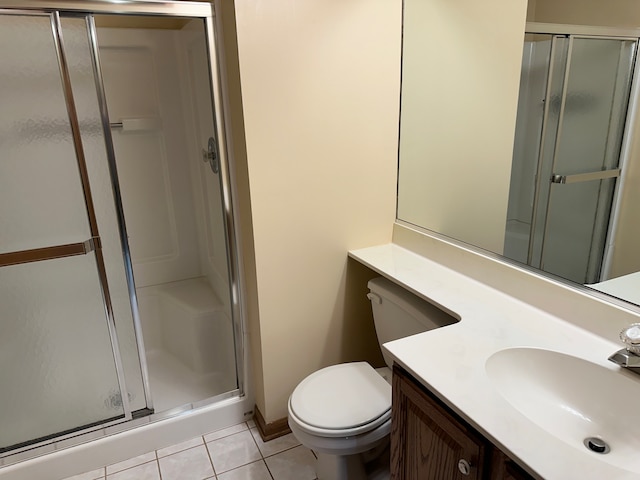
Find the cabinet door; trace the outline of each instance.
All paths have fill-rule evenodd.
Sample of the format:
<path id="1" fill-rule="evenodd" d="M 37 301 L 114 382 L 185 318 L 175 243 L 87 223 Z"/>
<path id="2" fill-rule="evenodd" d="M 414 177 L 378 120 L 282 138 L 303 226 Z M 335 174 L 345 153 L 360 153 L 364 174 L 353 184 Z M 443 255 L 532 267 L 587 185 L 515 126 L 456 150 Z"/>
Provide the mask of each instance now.
<path id="1" fill-rule="evenodd" d="M 483 479 L 485 441 L 475 432 L 461 423 L 403 371 L 394 366 L 392 423 L 391 440 L 391 479 L 396 480 L 452 480 Z"/>
<path id="2" fill-rule="evenodd" d="M 495 447 L 492 454 L 491 467 L 491 473 L 490 480 L 533 480 L 533 478 L 502 452 Z"/>

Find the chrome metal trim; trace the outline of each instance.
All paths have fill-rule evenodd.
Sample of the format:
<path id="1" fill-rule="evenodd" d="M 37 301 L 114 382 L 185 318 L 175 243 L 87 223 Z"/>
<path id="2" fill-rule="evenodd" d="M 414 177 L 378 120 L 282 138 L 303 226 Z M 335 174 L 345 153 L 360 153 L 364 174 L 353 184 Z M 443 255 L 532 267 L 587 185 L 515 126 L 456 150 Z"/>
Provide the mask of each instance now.
<path id="1" fill-rule="evenodd" d="M 79 124 L 68 66 L 62 35 L 62 29 L 58 12 L 53 12 L 51 16 L 51 23 L 63 91 L 71 130 L 83 192 L 90 229 L 92 237 L 99 237 L 99 233 L 91 191 Z"/>
<path id="2" fill-rule="evenodd" d="M 637 373 L 640 373 L 640 357 L 638 354 L 634 353 L 626 348 L 624 348 L 614 352 L 610 357 L 609 355 L 608 360 L 624 368 L 628 369 Z"/>
<path id="3" fill-rule="evenodd" d="M 527 256 L 527 263 L 531 266 L 533 259 L 533 254 L 535 243 L 535 231 L 538 221 L 538 212 L 540 193 L 542 182 L 542 175 L 544 152 L 548 127 L 548 121 L 551 102 L 548 100 L 555 72 L 554 65 L 554 57 L 557 50 L 557 37 L 553 37 L 549 54 L 549 69 L 545 91 L 545 101 L 540 138 L 539 152 L 536 169 L 536 183 L 534 193 L 533 205 Z"/>
<path id="4" fill-rule="evenodd" d="M 585 182 L 619 177 L 621 173 L 620 167 L 615 169 L 613 169 L 591 172 L 568 175 L 562 175 L 556 174 L 552 175 L 551 182 L 558 184 L 568 184 Z"/>
<path id="5" fill-rule="evenodd" d="M 627 38 L 632 39 L 637 39 L 640 35 L 640 28 L 634 28 L 603 27 L 582 25 L 560 24 L 549 23 L 527 22 L 525 29 L 527 33 L 560 35 L 568 35 L 592 37 L 601 37 L 615 39 Z"/>
<path id="6" fill-rule="evenodd" d="M 54 42 L 62 83 L 63 90 L 69 118 L 85 201 L 92 237 L 99 239 L 98 227 L 94 209 L 78 119 L 64 44 L 59 12 L 52 12 L 51 17 L 51 24 Z M 105 266 L 101 248 L 97 248 L 94 253 L 101 286 L 107 324 L 114 357 L 114 362 L 120 390 L 125 419 L 129 421 L 132 417 L 126 385 L 122 360 L 120 352 Z"/>
<path id="7" fill-rule="evenodd" d="M 83 243 L 85 254 L 90 252 L 96 250 L 97 246 L 97 244 L 96 239 L 92 238 Z"/>
<path id="8" fill-rule="evenodd" d="M 568 83 L 570 74 L 572 58 L 574 37 L 569 36 L 567 53 L 562 92 L 560 110 L 558 118 L 558 126 L 556 131 L 554 151 L 551 170 L 554 171 L 556 167 L 560 142 L 562 138 L 563 123 L 564 119 L 568 89 Z M 549 225 L 548 219 L 551 206 L 553 190 L 549 190 L 549 196 L 546 207 L 545 222 L 540 253 L 540 269 L 544 269 L 544 255 Z"/>
<path id="9" fill-rule="evenodd" d="M 112 136 L 111 132 L 105 91 L 101 68 L 96 28 L 93 16 L 87 16 L 86 20 L 92 59 L 93 70 L 96 87 L 96 91 L 101 118 L 106 153 L 111 179 L 111 185 L 113 194 L 123 256 L 123 260 L 133 319 L 133 323 L 141 370 L 145 400 L 148 408 L 153 408 L 153 404 L 147 363 L 134 279 L 133 270 L 123 206 Z"/>
<path id="10" fill-rule="evenodd" d="M 161 0 L 120 0 L 116 1 L 84 0 L 69 0 L 53 1 L 41 0 L 0 0 L 0 9 L 15 9 L 27 12 L 33 10 L 48 13 L 55 11 L 64 11 L 84 13 L 146 15 L 180 17 L 205 17 L 212 14 L 212 6 L 207 2 L 180 1 L 172 2 Z"/>
<path id="11" fill-rule="evenodd" d="M 576 34 L 572 34 L 571 37 L 578 39 L 606 40 L 623 41 L 627 41 L 636 42 L 640 36 L 640 29 L 638 32 L 638 36 L 617 36 L 613 35 L 609 36 L 598 35 L 594 35 L 582 34 L 584 35 Z"/>
<path id="12" fill-rule="evenodd" d="M 87 254 L 92 249 L 87 249 L 87 242 L 92 242 L 92 240 L 87 241 L 80 243 L 53 246 L 14 252 L 0 253 L 0 267 L 22 264 L 41 261 Z"/>
<path id="13" fill-rule="evenodd" d="M 214 16 L 207 16 L 205 20 L 206 35 L 209 57 L 212 109 L 214 116 L 218 149 L 219 166 L 220 172 L 219 177 L 222 189 L 225 231 L 227 239 L 227 260 L 232 311 L 236 367 L 236 376 L 241 396 L 245 391 L 244 367 L 245 349 L 244 342 L 244 321 L 242 274 L 239 263 L 240 259 L 239 237 L 234 217 L 235 203 L 232 193 L 231 182 L 231 171 L 229 162 L 232 157 L 229 152 L 233 141 L 229 133 L 230 121 L 229 105 L 225 103 L 225 97 L 221 94 L 225 86 L 225 82 L 218 59 L 219 54 L 223 59 L 224 53 L 222 42 L 216 35 L 217 29 L 221 27 L 219 18 L 217 18 L 218 25 L 214 24 Z"/>

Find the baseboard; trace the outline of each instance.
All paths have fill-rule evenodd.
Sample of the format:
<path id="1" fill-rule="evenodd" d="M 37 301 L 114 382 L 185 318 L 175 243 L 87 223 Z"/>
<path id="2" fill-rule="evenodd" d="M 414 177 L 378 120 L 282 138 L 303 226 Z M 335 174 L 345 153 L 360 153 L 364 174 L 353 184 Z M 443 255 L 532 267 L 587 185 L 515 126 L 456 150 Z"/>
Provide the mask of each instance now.
<path id="1" fill-rule="evenodd" d="M 282 418 L 273 422 L 267 423 L 256 405 L 254 411 L 254 419 L 258 431 L 263 441 L 266 442 L 285 435 L 292 432 L 289 428 L 287 418 Z"/>

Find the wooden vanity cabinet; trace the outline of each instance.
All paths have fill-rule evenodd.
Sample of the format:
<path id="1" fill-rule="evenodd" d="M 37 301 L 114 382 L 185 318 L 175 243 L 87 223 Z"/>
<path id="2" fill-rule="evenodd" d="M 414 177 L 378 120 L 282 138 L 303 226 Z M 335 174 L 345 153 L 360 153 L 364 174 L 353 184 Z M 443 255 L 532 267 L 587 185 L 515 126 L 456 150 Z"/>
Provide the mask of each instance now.
<path id="1" fill-rule="evenodd" d="M 505 455 L 464 421 L 458 417 L 401 368 L 394 366 L 393 377 L 393 394 L 391 444 L 391 480 L 533 480 L 530 476 L 522 470 Z"/>
<path id="2" fill-rule="evenodd" d="M 491 462 L 491 473 L 490 480 L 532 480 L 531 476 L 523 470 L 512 460 L 497 448 L 493 447 Z"/>

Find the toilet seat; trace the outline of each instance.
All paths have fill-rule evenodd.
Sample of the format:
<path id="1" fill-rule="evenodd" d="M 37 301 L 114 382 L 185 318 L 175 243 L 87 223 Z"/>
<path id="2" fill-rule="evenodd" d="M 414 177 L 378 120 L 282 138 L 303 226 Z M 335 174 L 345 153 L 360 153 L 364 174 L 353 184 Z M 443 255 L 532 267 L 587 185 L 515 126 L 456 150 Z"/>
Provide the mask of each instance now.
<path id="1" fill-rule="evenodd" d="M 299 428 L 310 434 L 327 437 L 341 437 L 358 435 L 372 430 L 388 421 L 391 416 L 391 385 L 366 362 L 355 362 L 330 366 L 317 371 L 306 378 L 296 387 L 289 400 L 289 412 Z"/>

